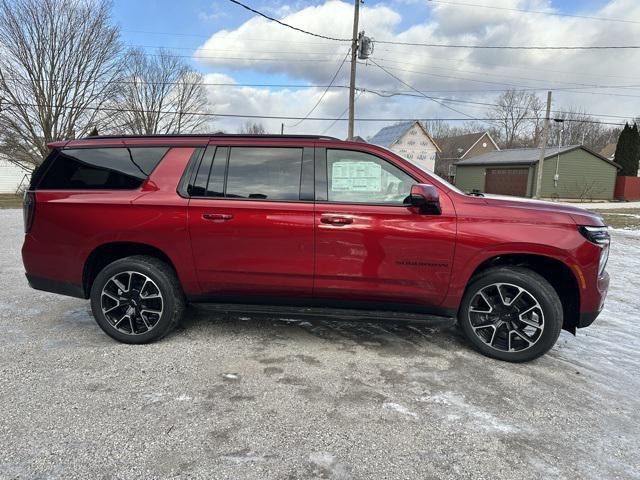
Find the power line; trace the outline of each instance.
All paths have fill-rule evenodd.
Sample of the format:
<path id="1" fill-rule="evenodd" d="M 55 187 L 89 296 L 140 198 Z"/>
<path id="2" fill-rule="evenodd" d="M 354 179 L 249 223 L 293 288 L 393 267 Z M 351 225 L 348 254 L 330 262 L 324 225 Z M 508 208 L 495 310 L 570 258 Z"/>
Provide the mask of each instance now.
<path id="1" fill-rule="evenodd" d="M 640 49 L 640 45 L 608 46 L 518 46 L 496 45 L 476 45 L 454 44 L 425 43 L 409 42 L 401 42 L 390 40 L 375 40 L 375 42 L 383 44 L 443 48 L 489 49 L 531 50 L 597 50 L 620 49 Z M 344 42 L 352 42 L 352 39 L 331 37 L 304 30 L 286 23 L 250 7 L 236 0 L 228 0 L 231 2 L 238 5 L 255 14 L 286 27 L 308 35 L 329 40 Z"/>
<path id="2" fill-rule="evenodd" d="M 509 11 L 522 13 L 566 17 L 600 21 L 617 22 L 635 24 L 640 24 L 640 21 L 604 17 L 600 17 L 565 13 L 523 9 L 477 4 L 462 2 L 455 2 L 440 0 L 428 0 L 433 3 L 450 5 L 454 6 L 473 7 L 497 10 Z"/>
<path id="3" fill-rule="evenodd" d="M 304 55 L 304 58 L 295 59 L 269 58 L 252 57 L 198 56 L 177 55 L 170 53 L 155 54 L 143 51 L 142 55 L 149 56 L 165 55 L 172 57 L 222 60 L 257 61 L 276 61 L 280 62 L 297 61 L 315 61 L 307 59 L 308 55 L 324 56 L 328 58 L 318 60 L 325 62 L 332 61 L 330 57 L 340 56 L 340 54 L 328 52 L 302 52 L 275 50 L 268 50 L 262 51 L 252 50 L 256 54 Z M 180 50 L 222 52 L 245 52 L 245 49 L 228 49 L 193 47 L 170 47 L 159 45 L 134 45 L 126 45 L 133 48 L 148 48 L 172 50 Z M 536 71 L 566 74 L 571 75 L 575 74 L 596 76 L 600 78 L 604 77 L 617 78 L 636 78 L 629 76 L 612 75 L 561 70 L 541 69 L 536 67 Z M 509 69 L 530 71 L 530 69 L 521 68 L 503 65 L 498 63 L 478 62 L 474 60 L 475 63 Z M 541 82 L 549 79 L 490 74 L 496 76 Z M 486 76 L 485 72 L 478 72 L 462 70 L 456 68 L 436 67 L 431 68 L 467 73 L 476 73 Z M 381 58 L 379 60 L 402 65 L 421 66 L 421 64 Z M 435 57 L 430 55 L 429 58 L 441 61 L 463 63 L 463 59 L 454 59 L 442 57 Z M 556 82 L 584 86 L 592 85 L 562 80 L 555 80 Z M 622 85 L 620 86 L 611 86 L 606 88 L 640 88 L 640 85 Z M 388 49 L 379 49 L 393 54 L 398 53 Z"/>
<path id="4" fill-rule="evenodd" d="M 190 112 L 169 110 L 139 109 L 133 109 L 113 107 L 88 107 L 42 104 L 34 103 L 11 102 L 5 102 L 2 106 L 13 106 L 41 108 L 79 110 L 86 110 L 121 113 L 139 112 L 141 111 L 156 114 L 173 114 L 194 115 L 210 117 L 246 118 L 284 120 L 298 120 L 306 118 L 301 116 L 270 115 L 240 114 L 229 114 L 209 112 Z M 366 122 L 397 122 L 412 121 L 416 119 L 415 117 L 394 118 L 376 117 L 371 118 L 366 117 L 354 119 L 357 121 Z M 562 119 L 566 122 L 573 123 L 586 123 L 622 126 L 624 123 L 605 122 L 596 120 L 586 120 Z M 456 118 L 423 118 L 420 120 L 429 121 L 469 121 L 470 117 L 462 118 L 458 117 Z M 331 117 L 309 117 L 305 120 L 316 121 L 345 121 L 348 119 Z M 482 122 L 488 122 L 502 120 L 501 118 L 471 118 L 474 120 Z M 538 117 L 524 117 L 523 120 L 536 120 Z"/>
<path id="5" fill-rule="evenodd" d="M 456 68 L 452 68 L 433 66 L 428 67 L 440 70 L 449 71 L 487 76 L 495 76 L 520 80 L 539 82 L 546 82 L 550 80 L 547 78 L 543 79 L 539 78 L 514 76 L 515 75 L 494 74 L 478 71 L 463 70 Z M 583 87 L 596 88 L 601 88 L 601 85 L 593 84 L 581 83 L 555 79 L 554 82 L 564 84 Z M 379 58 L 378 60 L 402 65 L 417 66 L 421 66 L 421 64 L 400 61 L 389 59 Z M 623 85 L 607 86 L 603 88 L 640 89 L 640 84 L 634 84 L 632 85 Z"/>
<path id="6" fill-rule="evenodd" d="M 416 98 L 424 98 L 424 96 L 412 93 L 404 92 L 383 91 L 364 88 L 358 88 L 359 91 L 367 93 L 371 93 L 384 98 L 388 98 L 398 96 L 404 96 Z M 625 119 L 630 119 L 634 117 L 634 115 L 618 115 L 604 114 L 585 112 L 575 112 L 563 110 L 553 110 L 553 114 L 577 114 L 592 117 L 603 117 Z M 442 97 L 431 97 L 444 102 L 457 103 L 488 107 L 498 107 L 502 105 L 494 103 L 465 100 Z M 513 108 L 523 110 L 528 109 L 528 107 L 514 105 Z M 578 118 L 573 121 L 580 121 Z"/>
<path id="7" fill-rule="evenodd" d="M 335 120 L 322 132 L 322 135 L 325 135 L 338 121 L 343 119 L 344 115 L 348 112 L 349 108 L 349 106 L 347 106 Z M 358 95 L 356 96 L 354 100 L 354 104 L 357 102 L 360 97 L 364 92 L 365 91 L 359 91 Z"/>
<path id="8" fill-rule="evenodd" d="M 601 86 L 597 87 L 593 86 L 581 87 L 567 87 L 549 86 L 544 88 L 506 82 L 500 82 L 448 75 L 445 75 L 408 69 L 404 69 L 385 65 L 389 70 L 419 74 L 420 75 L 431 76 L 441 78 L 453 79 L 485 84 L 498 85 L 505 85 L 510 87 L 513 89 L 537 91 L 550 90 L 548 89 L 575 93 L 583 93 L 599 95 L 632 97 L 633 98 L 638 97 L 638 95 L 633 95 L 598 92 L 583 92 L 577 91 L 583 88 L 593 89 L 591 88 L 618 88 L 618 86 Z M 358 62 L 362 65 L 369 66 L 369 64 L 364 62 Z M 509 90 L 507 89 L 503 89 L 500 91 Z"/>
<path id="9" fill-rule="evenodd" d="M 264 18 L 277 23 L 281 25 L 299 32 L 316 37 L 325 39 L 343 42 L 351 42 L 352 39 L 337 38 L 311 32 L 291 25 L 283 22 L 277 19 L 252 8 L 236 0 L 228 0 L 235 4 L 240 6 L 245 9 Z"/>
<path id="10" fill-rule="evenodd" d="M 387 70 L 372 59 L 369 59 L 372 63 L 382 70 L 390 76 L 409 88 L 420 94 L 422 96 L 429 99 L 438 104 L 448 109 L 472 119 L 476 120 L 477 119 L 465 113 L 447 105 L 441 102 L 433 97 L 426 94 L 418 90 L 395 75 Z"/>
<path id="11" fill-rule="evenodd" d="M 304 52 L 273 50 L 263 50 L 265 51 L 252 50 L 252 53 L 257 54 L 300 55 L 305 57 L 301 59 L 294 59 L 272 58 L 241 56 L 237 57 L 199 56 L 195 57 L 183 55 L 178 55 L 168 52 L 154 54 L 149 52 L 142 51 L 143 55 L 153 56 L 162 55 L 181 58 L 223 59 L 257 61 L 307 61 L 309 55 L 328 57 L 325 61 L 330 61 L 329 57 L 340 57 L 340 54 L 325 51 L 321 52 Z M 244 49 L 226 49 L 194 47 L 170 47 L 159 45 L 135 45 L 126 45 L 132 48 L 149 48 L 171 50 L 188 50 L 198 52 L 206 51 L 215 52 L 236 52 L 241 53 L 247 51 Z M 542 69 L 536 68 L 536 71 L 543 72 L 561 73 L 570 75 L 575 74 L 585 75 L 585 72 L 565 71 Z M 381 58 L 379 60 L 403 65 L 418 66 L 423 65 L 414 63 Z M 484 65 L 496 66 L 502 68 L 520 70 L 526 69 L 515 67 L 502 65 L 497 63 L 475 62 Z M 428 57 L 441 61 L 460 63 L 465 60 L 460 59 L 457 60 L 449 58 L 430 56 Z M 511 75 L 506 77 L 511 78 L 535 81 L 546 81 L 549 79 L 544 79 L 525 77 L 520 77 Z M 590 74 L 597 77 L 626 78 L 634 78 L 636 77 L 626 76 L 599 74 Z M 430 67 L 442 70 L 453 70 L 468 73 L 478 73 L 485 76 L 484 72 L 463 71 L 456 68 L 455 69 L 443 67 Z M 577 85 L 587 85 L 574 82 L 555 80 L 561 83 L 573 83 Z M 620 86 L 620 88 L 633 88 L 640 87 L 640 85 L 635 85 L 631 86 Z M 398 53 L 388 49 L 381 49 L 381 51 L 385 51 L 393 54 Z"/>
<path id="12" fill-rule="evenodd" d="M 309 117 L 322 101 L 336 79 L 344 64 L 348 57 L 351 52 L 351 47 L 347 52 L 330 81 L 329 84 L 324 91 L 316 103 L 307 114 L 305 117 L 305 119 Z M 301 124 L 305 120 L 304 119 L 286 127 L 290 128 L 295 127 Z"/>
<path id="13" fill-rule="evenodd" d="M 519 50 L 551 50 L 555 51 L 568 50 L 599 50 L 622 49 L 640 49 L 640 45 L 627 45 L 589 46 L 520 46 L 498 45 L 481 45 L 459 44 L 426 43 L 410 42 L 404 42 L 385 40 L 375 40 L 375 42 L 383 44 L 426 47 L 441 48 L 477 49 L 496 49 Z"/>

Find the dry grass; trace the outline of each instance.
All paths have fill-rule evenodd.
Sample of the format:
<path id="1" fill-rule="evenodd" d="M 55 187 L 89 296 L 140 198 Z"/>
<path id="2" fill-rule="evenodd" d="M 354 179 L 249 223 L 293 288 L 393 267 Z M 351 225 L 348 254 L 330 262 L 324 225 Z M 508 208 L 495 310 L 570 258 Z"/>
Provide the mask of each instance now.
<path id="1" fill-rule="evenodd" d="M 15 208 L 22 208 L 22 202 L 23 200 L 22 195 L 8 194 L 0 194 L 0 209 Z"/>
<path id="2" fill-rule="evenodd" d="M 610 210 L 602 210 L 598 211 L 608 225 L 615 228 L 636 229 L 640 230 L 640 209 L 614 209 Z"/>

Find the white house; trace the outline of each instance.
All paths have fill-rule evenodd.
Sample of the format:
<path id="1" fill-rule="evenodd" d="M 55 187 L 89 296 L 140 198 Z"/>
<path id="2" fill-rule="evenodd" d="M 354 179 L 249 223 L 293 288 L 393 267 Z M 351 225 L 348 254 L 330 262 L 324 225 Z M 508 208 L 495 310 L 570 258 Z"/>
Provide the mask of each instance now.
<path id="1" fill-rule="evenodd" d="M 397 153 L 421 168 L 430 171 L 434 171 L 436 154 L 441 151 L 439 147 L 420 122 L 416 121 L 403 122 L 383 128 L 370 139 L 368 143 L 379 145 L 388 148 Z"/>
<path id="2" fill-rule="evenodd" d="M 0 193 L 16 193 L 27 185 L 30 177 L 30 172 L 0 156 Z"/>

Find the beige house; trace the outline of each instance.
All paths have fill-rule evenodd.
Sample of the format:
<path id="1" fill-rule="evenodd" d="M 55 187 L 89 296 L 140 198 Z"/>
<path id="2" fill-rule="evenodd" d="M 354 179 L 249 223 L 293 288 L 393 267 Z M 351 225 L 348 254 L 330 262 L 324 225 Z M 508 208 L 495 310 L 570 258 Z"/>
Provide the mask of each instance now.
<path id="1" fill-rule="evenodd" d="M 400 155 L 424 170 L 434 171 L 436 154 L 441 151 L 434 140 L 420 122 L 416 121 L 403 122 L 383 128 L 370 139 L 369 143 L 385 147 Z"/>
<path id="2" fill-rule="evenodd" d="M 500 149 L 489 133 L 487 131 L 440 138 L 436 140 L 441 150 L 436 159 L 435 172 L 440 176 L 452 182 L 455 182 L 455 163 L 462 160 L 494 151 L 499 151 Z"/>
<path id="3" fill-rule="evenodd" d="M 21 167 L 2 156 L 0 156 L 0 193 L 4 194 L 9 193 L 13 194 L 18 193 L 27 186 L 30 178 L 31 172 Z"/>

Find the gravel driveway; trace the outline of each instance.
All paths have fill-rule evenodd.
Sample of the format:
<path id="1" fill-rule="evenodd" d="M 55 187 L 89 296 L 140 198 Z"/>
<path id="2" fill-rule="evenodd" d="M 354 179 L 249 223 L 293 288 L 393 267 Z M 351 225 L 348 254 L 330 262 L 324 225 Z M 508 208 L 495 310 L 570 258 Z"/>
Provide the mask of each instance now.
<path id="1" fill-rule="evenodd" d="M 351 323 L 223 315 L 192 307 L 181 329 L 157 344 L 133 347 L 112 341 L 94 324 L 86 301 L 47 294 L 28 289 L 19 253 L 22 240 L 22 223 L 20 210 L 0 210 L 0 478 L 205 478 L 262 479 L 280 478 L 435 479 L 640 478 L 640 260 L 640 232 L 615 232 L 611 262 L 612 288 L 605 312 L 591 328 L 579 332 L 577 338 L 563 332 L 556 347 L 543 358 L 525 365 L 504 364 L 472 352 L 449 322 L 427 324 Z"/>

